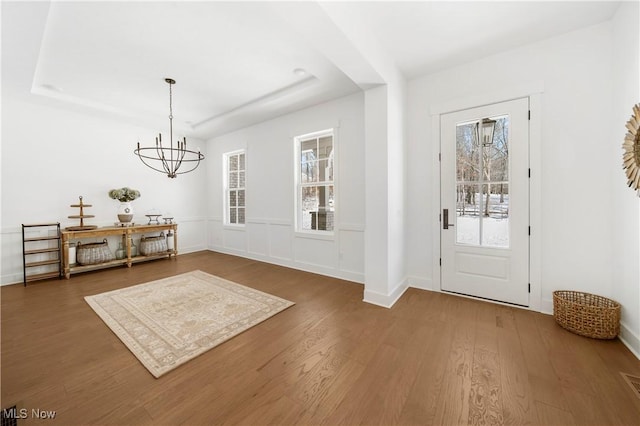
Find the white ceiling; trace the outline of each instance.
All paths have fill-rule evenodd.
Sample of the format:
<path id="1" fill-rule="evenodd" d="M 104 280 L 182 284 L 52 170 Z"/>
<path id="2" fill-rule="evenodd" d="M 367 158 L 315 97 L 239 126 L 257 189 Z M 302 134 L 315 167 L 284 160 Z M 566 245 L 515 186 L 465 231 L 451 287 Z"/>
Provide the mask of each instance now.
<path id="1" fill-rule="evenodd" d="M 409 79 L 470 61 L 536 41 L 609 20 L 621 3 L 617 1 L 546 1 L 534 2 L 524 1 L 451 1 L 389 2 L 369 2 L 357 4 L 358 12 L 372 30 L 383 47 L 392 54 L 397 64 Z"/>
<path id="2" fill-rule="evenodd" d="M 168 85 L 163 81 L 166 76 L 178 81 L 173 88 L 174 126 L 189 136 L 207 138 L 383 83 L 378 71 L 380 64 L 369 60 L 372 54 L 357 40 L 367 40 L 380 51 L 392 67 L 394 63 L 406 78 L 412 78 L 610 19 L 620 2 L 518 2 L 218 2 L 10 2 L 2 1 L 2 81 L 4 93 L 30 93 L 30 99 L 57 106 L 116 116 L 145 125 L 154 125 L 168 119 Z M 293 73 L 298 68 L 306 70 L 306 74 Z"/>

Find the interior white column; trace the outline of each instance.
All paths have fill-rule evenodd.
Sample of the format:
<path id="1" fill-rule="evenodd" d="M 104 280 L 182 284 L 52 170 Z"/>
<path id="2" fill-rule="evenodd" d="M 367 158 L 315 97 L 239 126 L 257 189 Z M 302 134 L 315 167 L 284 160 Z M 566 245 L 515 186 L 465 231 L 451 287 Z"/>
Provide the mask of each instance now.
<path id="1" fill-rule="evenodd" d="M 387 307 L 391 307 L 407 288 L 405 257 L 405 210 L 405 167 L 404 118 L 405 92 L 401 81 L 395 85 L 383 86 L 365 91 L 365 168 L 366 186 L 365 273 L 364 301 Z"/>
<path id="2" fill-rule="evenodd" d="M 388 139 L 387 134 L 387 86 L 381 86 L 365 91 L 365 177 L 366 181 L 365 210 L 365 283 L 364 300 L 375 304 L 386 305 L 388 290 L 389 267 L 388 256 L 388 200 L 389 196 L 387 158 Z"/>
<path id="3" fill-rule="evenodd" d="M 365 282 L 364 301 L 390 307 L 407 288 L 405 252 L 405 151 L 406 80 L 394 62 L 362 20 L 353 4 L 346 2 L 333 2 L 323 3 L 302 2 L 282 8 L 276 2 L 272 6 L 295 29 L 365 91 L 365 200 Z"/>

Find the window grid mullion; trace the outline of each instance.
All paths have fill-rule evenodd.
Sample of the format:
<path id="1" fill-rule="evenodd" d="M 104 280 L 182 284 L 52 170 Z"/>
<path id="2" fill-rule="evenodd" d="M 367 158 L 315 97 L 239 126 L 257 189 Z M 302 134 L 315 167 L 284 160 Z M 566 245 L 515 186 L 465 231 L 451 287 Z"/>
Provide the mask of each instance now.
<path id="1" fill-rule="evenodd" d="M 243 214 L 241 219 L 239 209 L 244 210 L 246 205 L 246 194 L 244 197 L 244 205 L 240 207 L 240 192 L 245 191 L 246 181 L 246 174 L 244 185 L 241 186 L 240 175 L 246 173 L 246 157 L 244 157 L 244 165 L 240 158 L 246 154 L 242 152 L 231 154 L 227 154 L 226 168 L 227 174 L 226 197 L 225 201 L 227 221 L 228 224 L 239 225 L 244 225 L 245 216 Z M 234 170 L 232 170 L 231 163 L 234 163 Z"/>
<path id="2" fill-rule="evenodd" d="M 327 180 L 329 176 L 333 177 L 333 171 L 325 171 L 329 166 L 333 167 L 333 152 L 335 148 L 333 130 L 318 132 L 312 137 L 302 138 L 295 138 L 297 155 L 297 193 L 296 200 L 297 229 L 302 231 L 307 230 L 333 232 L 333 196 L 335 183 L 333 178 Z"/>

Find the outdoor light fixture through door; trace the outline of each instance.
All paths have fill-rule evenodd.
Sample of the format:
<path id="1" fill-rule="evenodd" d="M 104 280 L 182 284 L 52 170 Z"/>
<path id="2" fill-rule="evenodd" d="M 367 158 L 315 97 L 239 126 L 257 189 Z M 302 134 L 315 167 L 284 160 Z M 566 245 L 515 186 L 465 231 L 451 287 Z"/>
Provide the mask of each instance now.
<path id="1" fill-rule="evenodd" d="M 488 146 L 492 145 L 496 122 L 497 121 L 487 118 L 483 118 L 480 124 L 481 134 L 479 140 L 481 140 L 483 146 Z"/>
<path id="2" fill-rule="evenodd" d="M 160 133 L 156 139 L 155 147 L 140 147 L 139 141 L 134 152 L 147 167 L 162 173 L 166 173 L 169 178 L 174 178 L 179 174 L 184 174 L 196 169 L 205 156 L 198 151 L 194 151 L 187 149 L 186 136 L 182 141 L 178 140 L 175 147 L 173 144 L 173 131 L 172 122 L 173 118 L 172 109 L 172 86 L 176 81 L 170 78 L 164 79 L 169 85 L 169 98 L 170 142 L 169 146 L 163 146 Z M 186 169 L 179 170 L 184 163 Z"/>

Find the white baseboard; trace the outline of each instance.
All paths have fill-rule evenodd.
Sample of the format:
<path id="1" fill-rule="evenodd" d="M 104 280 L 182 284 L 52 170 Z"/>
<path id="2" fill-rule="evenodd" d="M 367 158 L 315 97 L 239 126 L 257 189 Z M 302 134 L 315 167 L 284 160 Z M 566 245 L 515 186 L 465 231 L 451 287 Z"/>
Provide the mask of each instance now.
<path id="1" fill-rule="evenodd" d="M 636 357 L 640 360 L 640 337 L 636 334 L 631 331 L 625 324 L 621 323 L 620 328 L 620 333 L 619 338 Z"/>
<path id="2" fill-rule="evenodd" d="M 433 284 L 431 279 L 425 278 L 413 277 L 409 277 L 408 280 L 408 286 L 414 288 L 424 290 L 433 291 Z"/>
<path id="3" fill-rule="evenodd" d="M 178 247 L 179 252 L 178 255 L 184 254 L 195 253 L 193 252 L 204 251 L 208 249 L 204 246 L 205 245 L 200 244 L 188 247 Z"/>
<path id="4" fill-rule="evenodd" d="M 0 286 L 10 285 L 14 284 L 23 283 L 23 278 L 22 273 L 16 273 L 12 274 L 8 274 L 4 275 L 0 278 Z"/>
<path id="5" fill-rule="evenodd" d="M 405 279 L 399 283 L 389 294 L 385 294 L 366 289 L 366 284 L 365 287 L 363 301 L 369 303 L 387 308 L 391 308 L 396 302 L 404 293 L 409 287 L 408 281 L 409 280 Z"/>
<path id="6" fill-rule="evenodd" d="M 545 314 L 552 315 L 553 315 L 553 300 L 551 299 L 542 299 L 541 301 L 540 312 Z"/>
<path id="7" fill-rule="evenodd" d="M 336 269 L 315 265 L 307 264 L 288 259 L 262 255 L 238 250 L 229 249 L 217 246 L 218 247 L 208 248 L 207 250 L 236 256 L 282 266 L 294 269 L 318 274 L 354 282 L 361 284 L 364 282 L 364 274 L 350 271 Z"/>

